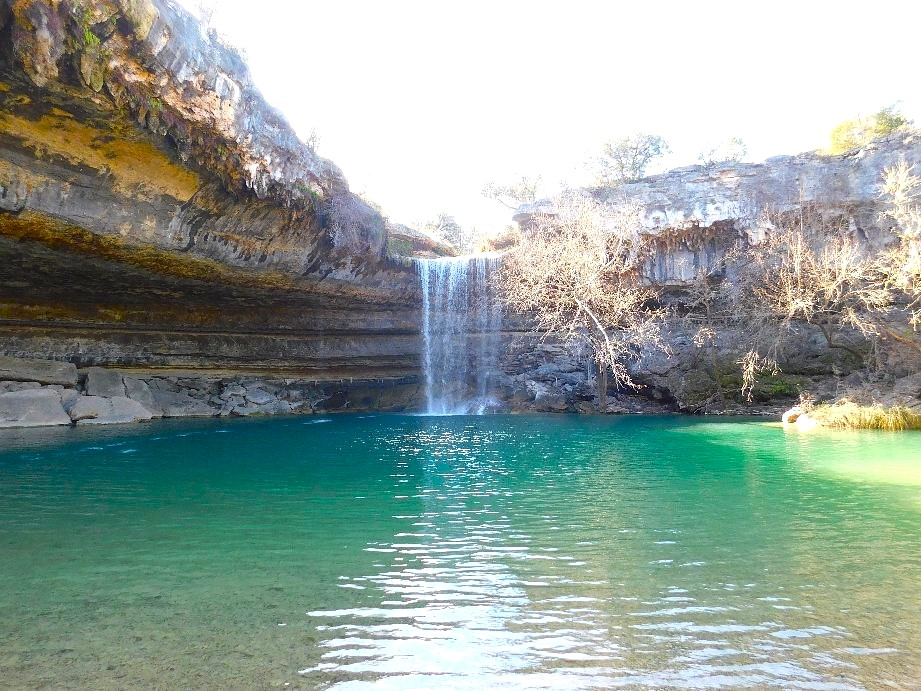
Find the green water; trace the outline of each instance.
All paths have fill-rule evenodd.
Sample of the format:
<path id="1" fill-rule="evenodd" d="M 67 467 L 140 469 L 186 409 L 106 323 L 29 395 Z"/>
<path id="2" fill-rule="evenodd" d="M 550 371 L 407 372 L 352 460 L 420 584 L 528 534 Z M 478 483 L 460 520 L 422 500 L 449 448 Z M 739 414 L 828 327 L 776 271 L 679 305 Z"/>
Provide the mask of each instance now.
<path id="1" fill-rule="evenodd" d="M 132 427 L 4 432 L 0 439 L 0 686 L 6 688 L 324 688 L 447 689 L 667 687 L 917 688 L 921 667 L 921 434 L 864 433 L 794 434 L 763 423 L 674 418 L 342 416 L 228 421 L 167 421 Z"/>

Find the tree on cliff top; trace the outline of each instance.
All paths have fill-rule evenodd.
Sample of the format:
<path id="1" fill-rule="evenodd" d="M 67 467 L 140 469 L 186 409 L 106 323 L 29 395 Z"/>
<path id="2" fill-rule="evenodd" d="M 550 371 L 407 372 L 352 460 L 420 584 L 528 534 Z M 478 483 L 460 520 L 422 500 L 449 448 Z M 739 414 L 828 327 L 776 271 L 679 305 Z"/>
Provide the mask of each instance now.
<path id="1" fill-rule="evenodd" d="M 602 147 L 602 154 L 588 165 L 593 171 L 598 186 L 616 186 L 628 182 L 633 182 L 643 178 L 650 162 L 670 152 L 670 148 L 661 136 L 642 133 L 637 133 L 607 142 Z"/>
<path id="2" fill-rule="evenodd" d="M 704 166 L 711 166 L 719 164 L 739 162 L 745 159 L 748 154 L 747 147 L 742 139 L 738 137 L 732 137 L 699 153 L 698 159 Z"/>
<path id="3" fill-rule="evenodd" d="M 574 196 L 558 202 L 555 214 L 539 216 L 527 232 L 527 237 L 508 253 L 503 264 L 503 286 L 508 303 L 514 310 L 535 315 L 538 329 L 566 340 L 589 341 L 601 369 L 609 367 L 616 385 L 637 388 L 628 371 L 627 361 L 640 357 L 642 351 L 662 345 L 659 336 L 659 314 L 650 306 L 657 294 L 638 279 L 648 254 L 648 238 L 643 232 L 641 207 L 637 204 L 603 205 L 590 199 Z"/>
<path id="4" fill-rule="evenodd" d="M 517 209 L 520 205 L 533 203 L 536 199 L 537 189 L 541 181 L 540 177 L 531 178 L 524 176 L 519 181 L 506 185 L 502 185 L 491 181 L 486 184 L 482 191 L 483 196 L 496 201 L 511 209 Z"/>
<path id="5" fill-rule="evenodd" d="M 433 221 L 428 222 L 423 225 L 423 229 L 438 238 L 453 246 L 463 252 L 469 252 L 473 250 L 474 240 L 472 233 L 468 230 L 463 228 L 452 215 L 443 212 Z"/>
<path id="6" fill-rule="evenodd" d="M 857 117 L 846 121 L 836 126 L 830 134 L 830 144 L 825 153 L 836 155 L 864 146 L 874 140 L 911 124 L 911 121 L 898 111 L 894 105 L 882 109 L 876 113 L 866 117 Z"/>

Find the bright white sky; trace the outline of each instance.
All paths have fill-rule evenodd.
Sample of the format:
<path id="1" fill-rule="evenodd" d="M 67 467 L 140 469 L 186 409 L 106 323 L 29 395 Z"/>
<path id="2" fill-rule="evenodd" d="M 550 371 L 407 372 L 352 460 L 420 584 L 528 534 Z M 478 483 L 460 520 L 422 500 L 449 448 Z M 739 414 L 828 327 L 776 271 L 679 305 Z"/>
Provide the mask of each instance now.
<path id="1" fill-rule="evenodd" d="M 897 103 L 904 114 L 921 123 L 921 90 L 917 79 L 920 2 L 779 0 L 590 2 L 405 0 L 210 0 L 215 28 L 245 52 L 256 84 L 305 139 L 314 127 L 320 135 L 319 153 L 341 166 L 352 188 L 381 204 L 392 220 L 415 225 L 447 211 L 467 227 L 500 228 L 509 223 L 512 212 L 479 194 L 486 181 L 510 182 L 522 175 L 542 175 L 548 193 L 563 183 L 588 183 L 584 162 L 599 151 L 603 141 L 639 130 L 663 136 L 674 151 L 657 169 L 693 164 L 702 150 L 734 135 L 743 138 L 751 161 L 825 146 L 829 130 L 840 121 Z"/>

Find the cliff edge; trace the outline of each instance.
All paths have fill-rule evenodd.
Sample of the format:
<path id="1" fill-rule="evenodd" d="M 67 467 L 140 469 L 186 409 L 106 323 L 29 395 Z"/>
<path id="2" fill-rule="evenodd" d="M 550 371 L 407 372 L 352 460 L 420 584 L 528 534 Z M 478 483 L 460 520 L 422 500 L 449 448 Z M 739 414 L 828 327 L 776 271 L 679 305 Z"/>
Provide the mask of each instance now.
<path id="1" fill-rule="evenodd" d="M 288 372 L 319 378 L 411 376 L 418 369 L 417 288 L 411 266 L 387 258 L 387 230 L 380 214 L 351 192 L 341 170 L 298 139 L 288 122 L 260 96 L 240 55 L 181 8 L 165 0 L 0 0 L 0 355 L 70 360 L 79 366 L 114 365 L 131 367 Z"/>

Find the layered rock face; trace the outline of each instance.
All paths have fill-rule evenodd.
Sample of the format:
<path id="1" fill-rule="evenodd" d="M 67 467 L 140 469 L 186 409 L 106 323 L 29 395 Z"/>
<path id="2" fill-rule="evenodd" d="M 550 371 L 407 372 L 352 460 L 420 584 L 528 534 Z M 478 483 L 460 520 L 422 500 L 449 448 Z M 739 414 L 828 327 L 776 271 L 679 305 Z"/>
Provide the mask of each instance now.
<path id="1" fill-rule="evenodd" d="M 70 361 L 80 367 L 103 365 L 149 370 L 197 370 L 214 377 L 272 376 L 303 381 L 403 381 L 418 374 L 418 295 L 412 267 L 386 257 L 387 234 L 382 217 L 351 192 L 340 170 L 300 141 L 285 120 L 260 97 L 240 56 L 167 0 L 0 0 L 0 354 Z"/>

